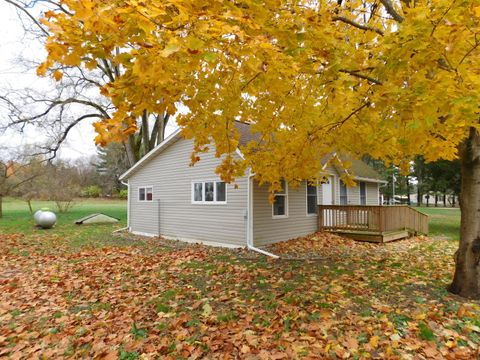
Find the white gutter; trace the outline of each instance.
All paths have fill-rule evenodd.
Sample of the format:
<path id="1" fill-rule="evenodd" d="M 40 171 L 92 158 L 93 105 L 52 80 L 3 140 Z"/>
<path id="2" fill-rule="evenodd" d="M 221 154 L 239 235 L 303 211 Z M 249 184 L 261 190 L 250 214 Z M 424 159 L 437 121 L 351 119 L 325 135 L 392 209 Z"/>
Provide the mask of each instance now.
<path id="1" fill-rule="evenodd" d="M 252 183 L 252 179 L 253 175 L 249 169 L 249 174 L 247 177 L 247 204 L 248 208 L 247 213 L 247 224 L 246 229 L 247 247 L 248 249 L 270 257 L 277 259 L 279 259 L 279 256 L 261 249 L 257 248 L 253 245 L 253 214 L 252 191 L 253 191 L 251 183 Z"/>

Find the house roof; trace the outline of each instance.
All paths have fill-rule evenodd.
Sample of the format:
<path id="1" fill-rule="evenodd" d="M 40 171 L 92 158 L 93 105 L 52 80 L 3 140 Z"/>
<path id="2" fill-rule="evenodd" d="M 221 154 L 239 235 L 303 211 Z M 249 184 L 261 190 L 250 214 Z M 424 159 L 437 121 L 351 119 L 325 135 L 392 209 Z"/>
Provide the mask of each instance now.
<path id="1" fill-rule="evenodd" d="M 348 170 L 348 172 L 353 174 L 355 180 L 369 180 L 371 181 L 374 180 L 377 182 L 386 182 L 379 173 L 370 166 L 361 160 L 355 159 L 348 159 L 352 166 Z M 337 166 L 334 166 L 335 170 L 339 173 L 345 172 L 345 170 Z"/>
<path id="2" fill-rule="evenodd" d="M 133 166 L 123 174 L 120 176 L 120 180 L 125 180 L 135 172 L 137 171 L 158 154 L 181 137 L 180 130 L 178 129 L 168 137 L 161 143 L 148 153 Z M 348 172 L 354 173 L 354 179 L 359 180 L 364 180 L 378 182 L 385 182 L 377 172 L 363 161 L 354 159 L 349 159 L 352 165 Z M 251 141 L 259 140 L 260 134 L 256 133 L 252 133 L 249 123 L 239 121 L 235 121 L 235 126 L 240 135 L 239 142 L 239 146 L 244 146 Z M 335 166 L 335 170 L 340 173 L 346 171 Z M 238 154 L 243 157 L 240 151 L 237 149 Z"/>

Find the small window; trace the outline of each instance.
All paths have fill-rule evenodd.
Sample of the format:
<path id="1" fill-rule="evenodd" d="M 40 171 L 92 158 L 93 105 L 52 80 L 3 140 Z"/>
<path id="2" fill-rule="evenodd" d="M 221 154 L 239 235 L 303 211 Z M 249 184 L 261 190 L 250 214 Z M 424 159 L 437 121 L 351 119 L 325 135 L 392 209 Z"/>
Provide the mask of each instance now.
<path id="1" fill-rule="evenodd" d="M 225 182 L 219 181 L 206 181 L 204 182 L 194 182 L 192 185 L 192 193 L 193 191 L 192 199 L 192 203 L 212 204 L 219 203 L 226 203 L 226 186 Z"/>
<path id="2" fill-rule="evenodd" d="M 226 200 L 226 186 L 225 182 L 216 182 L 216 201 L 219 202 L 225 202 Z"/>
<path id="3" fill-rule="evenodd" d="M 139 201 L 152 201 L 153 199 L 153 188 L 151 187 L 139 187 Z"/>
<path id="4" fill-rule="evenodd" d="M 348 197 L 347 188 L 346 184 L 342 181 L 340 181 L 340 205 L 347 205 L 348 203 Z"/>
<path id="5" fill-rule="evenodd" d="M 313 215 L 317 214 L 317 186 L 313 185 L 311 185 L 307 183 L 306 192 L 307 190 L 307 215 Z"/>
<path id="6" fill-rule="evenodd" d="M 366 205 L 366 183 L 364 182 L 359 182 L 360 194 L 360 204 L 362 205 Z"/>
<path id="7" fill-rule="evenodd" d="M 214 200 L 214 182 L 206 182 L 205 185 L 205 201 L 208 202 L 213 202 Z"/>
<path id="8" fill-rule="evenodd" d="M 288 216 L 287 209 L 287 183 L 283 180 L 282 180 L 280 186 L 281 184 L 282 189 L 274 194 L 274 202 L 272 206 L 273 217 L 284 217 Z"/>
<path id="9" fill-rule="evenodd" d="M 203 200 L 203 183 L 195 183 L 194 186 L 194 201 L 197 202 L 202 202 Z"/>

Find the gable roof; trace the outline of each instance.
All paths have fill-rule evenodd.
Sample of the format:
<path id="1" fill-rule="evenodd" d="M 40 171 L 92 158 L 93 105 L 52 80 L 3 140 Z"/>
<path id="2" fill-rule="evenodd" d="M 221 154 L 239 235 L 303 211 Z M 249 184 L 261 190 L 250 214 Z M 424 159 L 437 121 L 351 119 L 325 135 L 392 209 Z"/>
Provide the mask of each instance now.
<path id="1" fill-rule="evenodd" d="M 165 149 L 182 137 L 180 129 L 178 129 L 143 157 L 132 167 L 120 176 L 120 181 L 125 180 Z M 348 172 L 353 172 L 355 180 L 364 180 L 376 182 L 385 182 L 379 174 L 371 167 L 361 160 L 349 159 L 352 165 Z M 257 140 L 260 138 L 260 134 L 256 133 L 252 133 L 249 123 L 239 121 L 235 121 L 235 126 L 240 135 L 239 142 L 239 146 L 245 146 L 248 142 Z M 339 173 L 346 171 L 338 167 L 334 166 L 335 170 Z M 239 149 L 237 149 L 237 153 L 243 158 L 243 156 Z"/>

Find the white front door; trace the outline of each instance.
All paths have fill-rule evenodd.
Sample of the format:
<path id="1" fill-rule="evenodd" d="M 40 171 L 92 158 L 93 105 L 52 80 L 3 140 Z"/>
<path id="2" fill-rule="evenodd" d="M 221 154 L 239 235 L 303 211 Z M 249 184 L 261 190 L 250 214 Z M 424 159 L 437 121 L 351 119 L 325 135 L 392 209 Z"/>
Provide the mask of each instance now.
<path id="1" fill-rule="evenodd" d="M 323 183 L 322 186 L 322 205 L 332 205 L 333 203 L 333 179 L 330 175 L 327 179 L 327 182 Z"/>
<path id="2" fill-rule="evenodd" d="M 333 177 L 329 176 L 326 181 L 326 182 L 322 184 L 322 205 L 333 205 Z M 324 209 L 323 212 L 323 226 L 331 226 L 332 224 L 332 217 L 333 213 L 332 210 Z"/>

